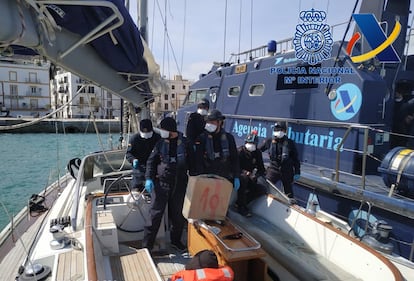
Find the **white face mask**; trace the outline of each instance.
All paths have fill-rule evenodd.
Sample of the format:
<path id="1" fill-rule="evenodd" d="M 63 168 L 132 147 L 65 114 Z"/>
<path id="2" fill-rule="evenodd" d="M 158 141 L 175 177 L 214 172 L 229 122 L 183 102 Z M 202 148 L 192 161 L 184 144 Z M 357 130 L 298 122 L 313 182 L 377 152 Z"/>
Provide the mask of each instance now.
<path id="1" fill-rule="evenodd" d="M 273 131 L 273 136 L 277 138 L 283 138 L 285 136 L 285 132 L 281 131 Z"/>
<path id="2" fill-rule="evenodd" d="M 150 132 L 140 132 L 140 134 L 141 138 L 148 139 L 152 137 L 153 136 L 153 132 L 152 131 Z"/>
<path id="3" fill-rule="evenodd" d="M 171 132 L 168 131 L 163 129 L 159 129 L 159 131 L 161 138 L 164 138 L 165 139 L 169 137 L 169 133 Z"/>
<path id="4" fill-rule="evenodd" d="M 216 131 L 217 127 L 215 124 L 207 123 L 206 122 L 205 128 L 208 132 L 212 133 Z"/>
<path id="5" fill-rule="evenodd" d="M 199 108 L 197 109 L 197 113 L 203 116 L 206 116 L 208 113 L 209 112 L 205 109 Z"/>
<path id="6" fill-rule="evenodd" d="M 246 143 L 245 146 L 248 151 L 252 152 L 256 150 L 256 145 L 253 143 Z"/>

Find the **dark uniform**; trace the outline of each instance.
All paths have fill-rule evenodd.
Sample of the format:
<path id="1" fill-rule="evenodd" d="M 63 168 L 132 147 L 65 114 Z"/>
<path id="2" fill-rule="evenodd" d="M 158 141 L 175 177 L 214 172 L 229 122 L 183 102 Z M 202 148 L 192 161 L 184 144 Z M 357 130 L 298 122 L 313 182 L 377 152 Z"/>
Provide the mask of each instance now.
<path id="1" fill-rule="evenodd" d="M 189 158 L 188 156 L 189 164 L 189 175 L 195 175 L 194 167 L 196 166 L 197 157 L 195 153 L 195 141 L 198 137 L 204 130 L 205 124 L 205 117 L 208 113 L 209 105 L 209 101 L 204 98 L 198 103 L 198 107 L 196 112 L 191 113 L 189 117 L 186 129 L 186 137 L 188 142 L 188 146 L 194 148 L 191 150 L 189 150 Z"/>
<path id="2" fill-rule="evenodd" d="M 205 122 L 206 124 L 204 117 L 208 114 L 209 106 L 209 102 L 207 99 L 203 98 L 198 104 L 197 111 L 190 114 L 187 125 L 186 130 L 186 138 L 189 140 L 195 140 L 204 130 Z"/>
<path id="3" fill-rule="evenodd" d="M 245 141 L 245 144 L 239 148 L 239 158 L 241 174 L 240 177 L 240 188 L 238 191 L 237 201 L 236 201 L 238 212 L 246 217 L 250 215 L 247 205 L 249 202 L 262 195 L 267 194 L 267 190 L 265 186 L 260 184 L 257 182 L 258 178 L 265 175 L 265 169 L 263 161 L 262 152 L 257 149 L 258 141 L 257 132 L 248 135 Z"/>
<path id="4" fill-rule="evenodd" d="M 208 115 L 206 119 L 207 122 L 206 129 L 198 138 L 196 142 L 196 151 L 198 159 L 196 162 L 196 174 L 213 174 L 221 176 L 230 180 L 236 179 L 238 186 L 239 184 L 239 178 L 240 173 L 238 153 L 234 138 L 231 134 L 226 132 L 222 127 L 223 121 L 226 118 L 217 110 L 213 110 Z M 210 125 L 215 126 L 215 130 L 210 129 Z M 235 188 L 238 189 L 238 187 L 235 183 Z"/>
<path id="5" fill-rule="evenodd" d="M 160 123 L 161 129 L 165 130 L 170 132 L 170 137 L 161 139 L 157 142 L 147 162 L 146 172 L 145 176 L 147 180 L 146 185 L 146 189 L 149 181 L 154 184 L 152 195 L 152 204 L 150 212 L 151 218 L 151 225 L 144 227 L 144 235 L 143 246 L 152 250 L 161 222 L 167 203 L 169 207 L 169 218 L 171 221 L 171 228 L 170 237 L 172 245 L 181 250 L 186 248 L 181 242 L 181 238 L 184 226 L 186 221 L 182 214 L 182 208 L 186 189 L 187 181 L 186 150 L 185 139 L 182 133 L 177 131 L 177 126 L 175 120 L 170 117 L 166 117 Z M 175 132 L 176 137 L 171 137 L 171 132 Z"/>
<path id="6" fill-rule="evenodd" d="M 265 140 L 265 141 L 259 149 L 263 152 L 268 150 L 270 161 L 270 165 L 267 170 L 266 174 L 266 178 L 270 180 L 273 183 L 275 183 L 281 179 L 284 189 L 284 191 L 289 197 L 293 198 L 292 184 L 294 180 L 294 175 L 297 179 L 300 174 L 300 162 L 298 158 L 298 153 L 294 141 L 290 140 L 286 135 L 286 125 L 281 122 L 277 122 L 274 127 L 273 138 Z M 280 138 L 280 132 L 283 132 L 283 136 Z"/>
<path id="7" fill-rule="evenodd" d="M 145 178 L 146 163 L 149 156 L 156 142 L 160 139 L 160 135 L 154 132 L 153 133 L 153 129 L 152 122 L 148 119 L 144 119 L 140 121 L 140 132 L 132 136 L 129 142 L 128 147 L 126 153 L 126 157 L 128 161 L 132 164 L 135 159 L 139 160 L 138 161 L 138 167 L 133 169 L 132 176 L 132 188 L 137 188 L 142 189 Z"/>

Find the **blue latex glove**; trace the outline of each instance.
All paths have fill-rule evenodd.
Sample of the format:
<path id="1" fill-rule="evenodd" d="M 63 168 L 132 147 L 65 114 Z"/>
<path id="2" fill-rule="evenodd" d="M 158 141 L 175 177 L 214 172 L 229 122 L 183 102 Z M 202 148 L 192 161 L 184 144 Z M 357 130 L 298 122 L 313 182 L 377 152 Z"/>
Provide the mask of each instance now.
<path id="1" fill-rule="evenodd" d="M 154 185 L 153 181 L 151 179 L 147 179 L 145 183 L 145 190 L 149 193 L 151 193 L 152 189 L 153 189 Z"/>
<path id="2" fill-rule="evenodd" d="M 132 165 L 134 169 L 138 169 L 139 165 L 139 163 L 138 159 L 134 159 L 133 161 L 133 165 Z"/>
<path id="3" fill-rule="evenodd" d="M 295 181 L 299 180 L 300 176 L 300 174 L 295 174 L 294 177 L 294 181 Z"/>
<path id="4" fill-rule="evenodd" d="M 238 190 L 240 187 L 240 182 L 239 178 L 234 178 L 234 190 L 237 191 L 238 191 Z"/>

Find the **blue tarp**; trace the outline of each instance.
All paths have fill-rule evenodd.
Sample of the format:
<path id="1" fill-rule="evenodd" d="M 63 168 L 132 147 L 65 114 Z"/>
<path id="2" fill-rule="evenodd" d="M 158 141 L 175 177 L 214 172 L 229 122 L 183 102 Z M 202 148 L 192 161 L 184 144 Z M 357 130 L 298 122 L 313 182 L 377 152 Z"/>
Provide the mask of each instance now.
<path id="1" fill-rule="evenodd" d="M 132 19 L 122 0 L 110 0 L 107 2 L 111 2 L 117 7 L 124 19 L 123 25 L 112 31 L 112 35 L 116 38 L 117 44 L 115 45 L 111 37 L 108 33 L 100 37 L 89 43 L 103 59 L 115 70 L 121 72 L 144 74 L 148 74 L 148 69 L 147 64 L 143 56 L 144 50 L 139 31 Z M 114 13 L 112 10 L 106 7 L 89 6 L 55 5 L 50 5 L 49 9 L 57 24 L 71 32 L 84 36 Z M 148 83 L 144 83 L 139 86 L 144 89 L 144 92 L 149 93 L 149 88 Z M 133 77 L 137 79 L 142 80 L 142 78 Z"/>

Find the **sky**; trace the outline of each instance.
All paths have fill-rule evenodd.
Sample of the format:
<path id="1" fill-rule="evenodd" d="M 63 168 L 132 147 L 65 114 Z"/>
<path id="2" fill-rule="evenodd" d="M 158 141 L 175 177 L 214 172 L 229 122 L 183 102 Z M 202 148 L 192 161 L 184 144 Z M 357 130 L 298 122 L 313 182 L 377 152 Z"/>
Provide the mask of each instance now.
<path id="1" fill-rule="evenodd" d="M 222 62 L 229 59 L 231 54 L 265 45 L 271 40 L 281 40 L 294 36 L 296 25 L 302 23 L 299 17 L 300 11 L 312 9 L 321 10 L 327 13 L 326 24 L 332 26 L 338 24 L 343 24 L 334 29 L 333 36 L 335 41 L 342 39 L 348 21 L 352 13 L 356 0 L 340 1 L 336 0 L 189 0 L 148 0 L 148 44 L 156 61 L 160 66 L 161 74 L 168 79 L 172 79 L 174 75 L 181 74 L 184 79 L 197 80 L 200 73 L 207 73 L 211 67 L 213 62 Z M 136 12 L 131 8 L 131 15 L 136 18 Z M 134 7 L 136 0 L 131 0 L 131 7 Z M 347 39 L 351 38 L 352 32 L 349 32 Z"/>

